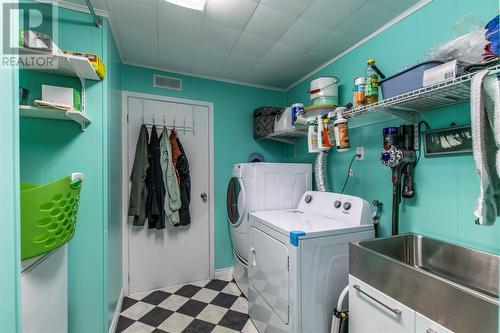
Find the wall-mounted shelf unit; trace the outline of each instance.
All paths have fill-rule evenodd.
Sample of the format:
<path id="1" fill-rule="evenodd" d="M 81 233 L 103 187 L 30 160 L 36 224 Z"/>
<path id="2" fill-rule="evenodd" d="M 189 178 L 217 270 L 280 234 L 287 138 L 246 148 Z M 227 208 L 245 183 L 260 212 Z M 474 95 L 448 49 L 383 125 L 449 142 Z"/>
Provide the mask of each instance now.
<path id="1" fill-rule="evenodd" d="M 75 111 L 67 111 L 65 116 L 56 116 L 50 112 L 64 113 L 64 111 L 60 111 L 44 108 L 24 106 L 21 109 L 25 117 L 30 117 L 52 119 L 73 120 L 79 123 L 83 131 L 91 121 L 86 115 L 86 96 L 85 79 L 99 81 L 101 79 L 88 59 L 84 57 L 62 54 L 57 54 L 25 48 L 21 48 L 18 53 L 22 56 L 42 56 L 53 57 L 55 65 L 51 66 L 47 65 L 34 67 L 24 66 L 20 68 L 56 75 L 72 77 L 78 78 L 81 83 L 81 112 Z M 42 110 L 42 112 L 36 112 L 32 110 Z M 43 118 L 40 114 L 46 114 Z"/>
<path id="2" fill-rule="evenodd" d="M 25 56 L 32 55 L 49 56 L 53 57 L 55 66 L 35 67 L 22 67 L 20 68 L 33 70 L 50 74 L 74 77 L 85 80 L 86 79 L 99 81 L 101 80 L 94 68 L 88 59 L 84 57 L 75 56 L 63 54 L 54 54 L 31 49 L 21 48 L 19 52 L 20 55 Z"/>
<path id="3" fill-rule="evenodd" d="M 20 105 L 20 117 L 34 118 L 49 119 L 69 121 L 73 121 L 77 123 L 81 126 L 82 131 L 85 131 L 86 127 L 91 123 L 91 119 L 86 116 L 85 113 L 78 111 L 66 111 L 48 108 L 39 107 L 24 105 Z"/>
<path id="4" fill-rule="evenodd" d="M 345 112 L 344 116 L 350 118 L 348 127 L 352 128 L 364 126 L 379 122 L 400 118 L 410 122 L 417 123 L 417 112 L 432 109 L 464 102 L 470 100 L 470 82 L 474 74 L 472 73 L 438 83 L 413 91 L 398 96 L 392 97 L 364 107 Z M 500 65 L 490 67 L 490 72 L 493 74 L 500 72 Z"/>
<path id="5" fill-rule="evenodd" d="M 283 131 L 275 132 L 261 139 L 265 139 L 272 140 L 288 144 L 295 144 L 297 139 L 305 137 L 307 137 L 307 133 L 308 129 L 306 125 L 301 127 L 295 128 L 295 127 L 291 129 Z"/>
<path id="6" fill-rule="evenodd" d="M 408 122 L 414 123 L 418 123 L 418 112 L 455 104 L 468 101 L 470 98 L 470 82 L 474 74 L 472 73 L 448 80 L 397 96 L 383 100 L 373 104 L 344 112 L 344 117 L 349 118 L 349 128 L 356 128 L 397 119 L 402 119 Z M 264 138 L 291 144 L 295 143 L 297 138 L 303 137 L 307 137 L 307 125 L 298 129 L 294 128 L 290 130 L 281 132 L 274 133 Z M 315 106 L 305 108 L 307 114 L 316 116 L 318 115 L 325 114 L 336 109 L 329 105 L 325 107 Z M 499 75 L 500 71 L 500 64 L 489 68 L 491 74 Z"/>

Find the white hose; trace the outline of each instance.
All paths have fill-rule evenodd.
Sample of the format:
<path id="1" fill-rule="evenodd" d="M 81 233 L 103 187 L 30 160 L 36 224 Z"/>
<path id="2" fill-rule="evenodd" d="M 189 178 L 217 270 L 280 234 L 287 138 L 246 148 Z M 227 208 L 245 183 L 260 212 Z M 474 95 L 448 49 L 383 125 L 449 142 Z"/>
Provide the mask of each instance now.
<path id="1" fill-rule="evenodd" d="M 347 285 L 343 290 L 340 295 L 338 301 L 336 309 L 340 312 L 342 311 L 342 305 L 347 294 L 349 290 L 349 285 Z M 332 317 L 331 333 L 339 333 L 340 325 L 340 318 L 337 318 L 334 314 Z"/>

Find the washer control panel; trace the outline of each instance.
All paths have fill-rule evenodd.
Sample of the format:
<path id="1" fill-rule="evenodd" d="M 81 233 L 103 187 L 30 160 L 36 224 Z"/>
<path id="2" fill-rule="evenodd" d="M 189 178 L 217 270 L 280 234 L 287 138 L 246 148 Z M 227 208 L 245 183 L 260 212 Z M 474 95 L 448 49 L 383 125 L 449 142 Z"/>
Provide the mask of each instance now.
<path id="1" fill-rule="evenodd" d="M 349 222 L 364 224 L 372 223 L 371 216 L 371 209 L 369 203 L 361 198 L 353 196 L 342 194 L 328 192 L 308 191 L 303 196 L 298 208 L 299 211 L 310 211 L 321 215 L 340 219 Z"/>

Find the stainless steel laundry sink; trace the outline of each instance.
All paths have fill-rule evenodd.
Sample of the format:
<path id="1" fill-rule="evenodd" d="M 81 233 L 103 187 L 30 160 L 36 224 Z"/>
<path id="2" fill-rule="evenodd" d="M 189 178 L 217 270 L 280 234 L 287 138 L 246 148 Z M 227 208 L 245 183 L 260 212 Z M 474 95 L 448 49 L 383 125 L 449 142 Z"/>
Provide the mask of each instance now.
<path id="1" fill-rule="evenodd" d="M 420 313 L 456 332 L 475 332 L 498 333 L 499 277 L 499 256 L 415 234 L 403 235 L 358 242 L 350 243 L 350 274 L 358 278 Z"/>

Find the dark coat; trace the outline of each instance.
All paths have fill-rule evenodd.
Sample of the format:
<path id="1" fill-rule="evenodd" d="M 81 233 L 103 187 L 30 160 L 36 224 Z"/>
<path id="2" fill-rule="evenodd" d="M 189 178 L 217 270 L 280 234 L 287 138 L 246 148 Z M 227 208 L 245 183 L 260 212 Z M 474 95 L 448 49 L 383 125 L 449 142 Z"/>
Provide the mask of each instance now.
<path id="1" fill-rule="evenodd" d="M 153 125 L 150 142 L 148 148 L 148 155 L 149 167 L 147 171 L 146 184 L 148 190 L 148 194 L 146 208 L 149 229 L 165 229 L 165 217 L 164 208 L 165 190 L 161 166 L 161 162 L 160 141 L 156 130 L 156 126 Z"/>
<path id="2" fill-rule="evenodd" d="M 136 147 L 134 162 L 130 178 L 131 184 L 131 190 L 130 195 L 128 215 L 134 217 L 133 225 L 144 226 L 146 218 L 147 188 L 146 184 L 147 170 L 149 168 L 148 157 L 148 149 L 149 135 L 146 126 L 142 125 L 140 131 Z"/>
<path id="3" fill-rule="evenodd" d="M 191 224 L 190 209 L 190 199 L 191 183 L 190 176 L 189 163 L 183 147 L 178 138 L 176 138 L 177 144 L 181 152 L 176 164 L 176 168 L 180 179 L 179 190 L 180 188 L 181 203 L 181 207 L 179 211 L 180 221 L 181 225 L 185 226 Z"/>

